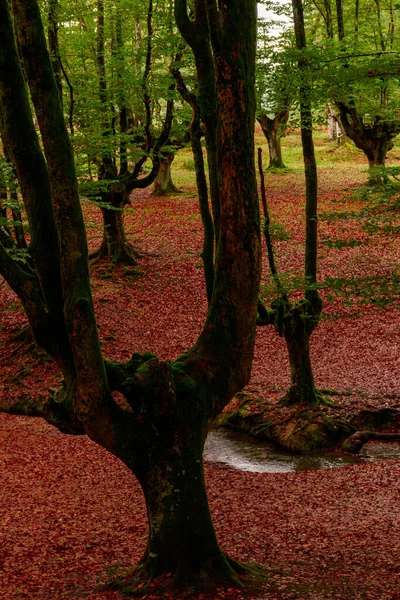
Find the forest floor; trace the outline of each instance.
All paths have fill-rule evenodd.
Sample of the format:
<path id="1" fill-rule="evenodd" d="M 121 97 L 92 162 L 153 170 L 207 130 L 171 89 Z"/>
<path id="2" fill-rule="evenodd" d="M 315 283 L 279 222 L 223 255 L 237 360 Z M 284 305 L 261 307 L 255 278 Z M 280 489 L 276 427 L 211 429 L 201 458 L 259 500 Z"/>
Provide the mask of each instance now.
<path id="1" fill-rule="evenodd" d="M 207 486 L 218 537 L 224 549 L 238 560 L 263 564 L 269 573 L 263 590 L 250 596 L 222 589 L 214 598 L 258 598 L 266 600 L 400 600 L 400 461 L 381 461 L 329 470 L 274 474 L 245 473 L 210 464 L 206 465 Z M 96 585 L 114 571 L 127 568 L 139 560 L 146 544 L 147 520 L 142 494 L 136 480 L 120 462 L 83 436 L 64 436 L 40 419 L 0 414 L 0 598 L 41 600 L 77 598 L 105 600 L 120 598 L 118 592 L 96 592 Z M 369 217 L 354 217 L 364 203 L 353 195 L 366 180 L 365 165 L 357 153 L 342 154 L 318 137 L 319 160 L 320 220 L 319 277 L 324 304 L 324 317 L 310 340 L 316 386 L 336 390 L 335 403 L 347 415 L 365 408 L 397 407 L 400 403 L 400 321 L 399 282 L 400 244 L 391 232 L 376 233 Z M 150 350 L 163 359 L 174 359 L 194 343 L 207 313 L 201 259 L 202 230 L 189 160 L 180 157 L 175 181 L 185 192 L 170 198 L 155 198 L 148 189 L 135 194 L 125 220 L 129 239 L 140 252 L 140 276 L 133 270 L 109 266 L 103 262 L 92 265 L 93 293 L 104 355 L 115 360 L 127 360 L 133 352 Z M 43 353 L 11 339 L 26 322 L 19 300 L 0 279 L 0 392 L 3 402 L 32 398 L 58 385 L 61 375 Z M 277 262 L 287 286 L 299 294 L 303 257 L 304 227 L 304 177 L 299 166 L 283 174 L 267 173 L 268 200 L 273 222 Z M 285 344 L 271 326 L 258 330 L 252 377 L 249 388 L 273 405 L 284 395 L 289 383 L 289 366 Z M 90 249 L 95 250 L 101 242 L 101 216 L 98 208 L 84 202 Z M 266 302 L 273 296 L 265 263 L 263 292 Z M 285 140 L 287 150 L 299 144 L 292 135 Z M 377 223 L 378 207 L 372 220 Z"/>

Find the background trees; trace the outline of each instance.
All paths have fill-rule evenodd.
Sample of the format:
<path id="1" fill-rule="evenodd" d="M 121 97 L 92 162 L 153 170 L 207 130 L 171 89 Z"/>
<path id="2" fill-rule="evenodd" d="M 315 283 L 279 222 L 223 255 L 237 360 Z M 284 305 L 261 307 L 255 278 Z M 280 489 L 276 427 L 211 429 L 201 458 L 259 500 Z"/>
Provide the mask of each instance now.
<path id="1" fill-rule="evenodd" d="M 359 1 L 352 3 L 337 2 L 334 7 L 329 0 L 322 2 L 313 2 L 315 9 L 322 18 L 321 24 L 314 27 L 316 42 L 323 44 L 323 51 L 316 65 L 327 88 L 329 98 L 336 106 L 340 116 L 340 121 L 347 136 L 365 153 L 370 168 L 384 165 L 387 152 L 393 147 L 392 139 L 400 132 L 398 83 L 399 49 L 395 32 L 398 27 L 398 11 L 391 0 Z"/>

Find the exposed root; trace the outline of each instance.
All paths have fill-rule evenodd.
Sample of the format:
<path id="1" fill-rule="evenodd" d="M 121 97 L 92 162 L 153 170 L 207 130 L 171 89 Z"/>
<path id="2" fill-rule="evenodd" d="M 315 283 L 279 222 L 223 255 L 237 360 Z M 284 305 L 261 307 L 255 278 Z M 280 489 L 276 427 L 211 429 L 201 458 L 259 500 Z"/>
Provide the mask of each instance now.
<path id="1" fill-rule="evenodd" d="M 392 433 L 385 433 L 370 431 L 357 431 L 343 442 L 342 447 L 343 451 L 350 453 L 355 454 L 359 453 L 362 448 L 364 444 L 371 440 L 396 441 L 400 441 L 400 432 Z"/>
<path id="2" fill-rule="evenodd" d="M 137 265 L 137 253 L 131 244 L 126 243 L 116 247 L 111 250 L 106 244 L 102 244 L 100 248 L 89 255 L 89 258 L 92 262 L 94 264 L 104 259 L 114 264 L 133 267 Z"/>
<path id="3" fill-rule="evenodd" d="M 247 564 L 243 564 L 226 556 L 224 562 L 226 568 L 221 572 L 211 567 L 207 569 L 200 569 L 196 573 L 186 568 L 177 569 L 175 573 L 154 573 L 151 563 L 147 561 L 127 572 L 126 570 L 113 575 L 108 581 L 97 587 L 98 591 L 119 590 L 123 596 L 141 598 L 151 595 L 157 597 L 172 596 L 197 599 L 200 593 L 211 593 L 228 588 L 241 590 L 245 588 L 258 589 L 265 581 L 266 573 L 262 566 Z"/>

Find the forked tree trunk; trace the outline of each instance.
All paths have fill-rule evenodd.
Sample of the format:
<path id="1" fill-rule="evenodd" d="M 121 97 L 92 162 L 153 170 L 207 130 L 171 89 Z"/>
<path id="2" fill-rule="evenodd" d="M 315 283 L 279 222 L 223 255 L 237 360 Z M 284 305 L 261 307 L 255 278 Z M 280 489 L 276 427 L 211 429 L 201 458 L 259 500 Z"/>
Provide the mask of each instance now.
<path id="1" fill-rule="evenodd" d="M 289 111 L 286 109 L 276 114 L 272 119 L 266 115 L 260 115 L 257 119 L 261 126 L 268 143 L 269 153 L 269 168 L 274 168 L 281 169 L 285 168 L 282 157 L 281 141 L 281 137 L 289 116 Z"/>
<path id="2" fill-rule="evenodd" d="M 158 174 L 154 182 L 154 187 L 152 195 L 157 196 L 165 196 L 180 193 L 180 191 L 174 184 L 172 180 L 171 171 L 171 165 L 175 157 L 175 153 L 170 152 L 168 153 L 163 153 L 163 155 L 160 162 L 160 166 Z"/>
<path id="3" fill-rule="evenodd" d="M 340 102 L 338 105 L 340 112 L 341 121 L 348 137 L 355 143 L 356 147 L 362 150 L 367 158 L 370 169 L 377 167 L 384 167 L 387 153 L 392 149 L 394 145 L 392 140 L 400 132 L 400 120 L 394 120 L 391 122 L 382 121 L 380 118 L 376 118 L 374 123 L 365 125 L 363 119 L 355 107 L 350 107 Z M 369 182 L 374 183 L 381 181 L 383 177 L 371 175 Z"/>
<path id="4" fill-rule="evenodd" d="M 90 258 L 102 259 L 105 258 L 116 264 L 133 266 L 137 264 L 134 248 L 127 239 L 124 224 L 124 207 L 131 203 L 129 199 L 129 195 L 125 190 L 125 186 L 121 185 L 113 185 L 112 188 L 108 193 L 102 193 L 102 201 L 111 204 L 112 208 L 109 209 L 104 207 L 101 208 L 103 216 L 103 239 L 99 250 L 90 255 Z"/>

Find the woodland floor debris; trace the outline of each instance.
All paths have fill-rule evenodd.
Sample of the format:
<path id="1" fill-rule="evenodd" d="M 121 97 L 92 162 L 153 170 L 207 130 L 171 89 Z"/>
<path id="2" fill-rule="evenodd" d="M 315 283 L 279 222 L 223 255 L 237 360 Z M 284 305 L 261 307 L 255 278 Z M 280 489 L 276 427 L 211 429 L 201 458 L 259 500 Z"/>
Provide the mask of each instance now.
<path id="1" fill-rule="evenodd" d="M 399 600 L 400 528 L 400 462 L 389 461 L 315 472 L 272 474 L 242 473 L 214 466 L 207 466 L 208 490 L 217 532 L 223 548 L 239 560 L 260 563 L 268 569 L 268 582 L 260 597 L 266 600 Z M 139 560 L 146 544 L 147 519 L 140 487 L 120 462 L 82 436 L 64 436 L 39 419 L 0 415 L 0 598 L 40 600 L 82 598 L 111 600 L 119 597 L 117 592 L 98 592 L 96 587 L 109 573 L 122 571 Z M 151 350 L 164 359 L 174 359 L 192 344 L 201 329 L 207 309 L 200 255 L 202 232 L 195 195 L 155 199 L 148 189 L 135 195 L 125 218 L 130 241 L 139 248 L 141 276 L 100 262 L 92 267 L 93 291 L 104 354 L 116 360 L 127 360 L 133 351 Z M 400 361 L 399 357 L 400 307 L 398 299 L 383 307 L 379 301 L 366 304 L 355 293 L 353 299 L 322 288 L 325 317 L 311 339 L 316 386 L 338 392 L 334 399 L 350 416 L 364 408 L 391 407 L 399 404 Z M 61 376 L 43 353 L 22 346 L 13 354 L 20 342 L 9 340 L 27 323 L 18 300 L 4 283 L 0 281 L 0 392 L 3 402 L 32 397 L 58 385 Z M 340 248 L 320 245 L 320 278 L 344 279 L 389 276 L 400 263 L 399 244 L 378 236 L 361 245 L 353 244 Z M 277 236 L 277 259 L 281 269 L 294 276 L 301 267 L 303 250 L 302 175 L 288 172 L 284 181 L 270 174 L 271 214 L 288 235 Z M 250 389 L 261 391 L 266 401 L 275 405 L 284 394 L 289 382 L 289 367 L 285 344 L 271 327 L 259 330 Z M 321 211 L 353 210 L 356 202 L 342 195 L 344 186 L 354 190 L 365 175 L 321 167 Z M 336 222 L 321 221 L 321 241 L 337 236 L 350 240 L 364 236 L 354 221 Z M 91 249 L 96 248 L 101 238 L 101 211 L 85 204 Z M 246 595 L 222 590 L 218 597 L 235 600 Z"/>

